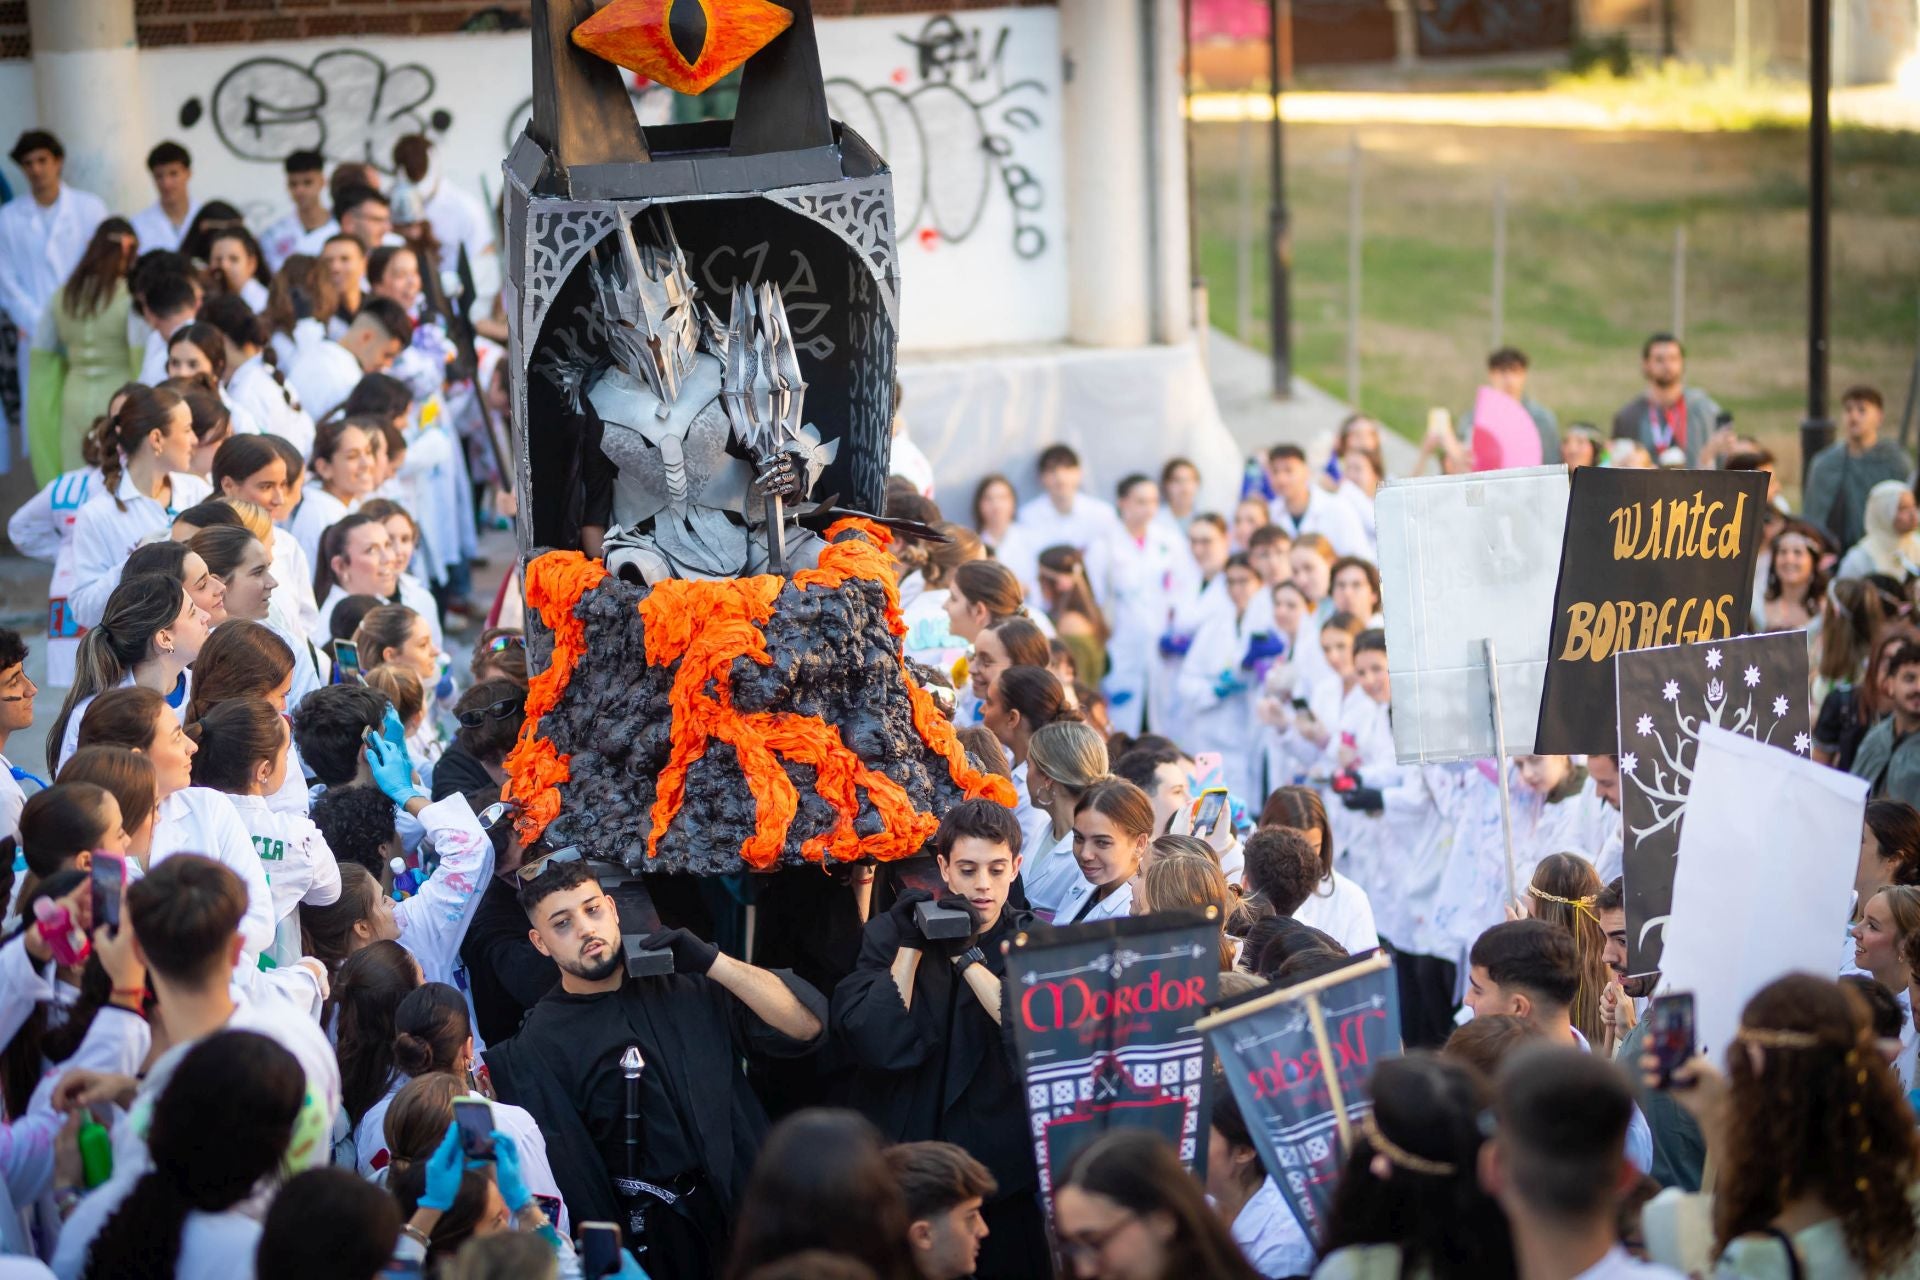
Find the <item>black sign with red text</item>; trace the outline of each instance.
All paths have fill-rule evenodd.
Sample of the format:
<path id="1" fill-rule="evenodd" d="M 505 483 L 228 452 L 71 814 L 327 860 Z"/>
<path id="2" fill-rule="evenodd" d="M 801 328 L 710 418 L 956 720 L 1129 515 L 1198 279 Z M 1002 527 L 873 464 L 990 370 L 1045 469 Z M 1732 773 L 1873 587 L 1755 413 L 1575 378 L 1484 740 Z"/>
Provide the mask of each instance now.
<path id="1" fill-rule="evenodd" d="M 1211 1002 L 1218 968 L 1219 923 L 1190 910 L 1035 930 L 1017 937 L 1007 959 L 1006 979 L 1041 1188 L 1050 1209 L 1052 1186 L 1076 1153 L 1113 1127 L 1148 1127 L 1162 1134 L 1194 1173 L 1203 1175 L 1207 1144 L 1206 1051 L 1195 1023 Z"/>
<path id="2" fill-rule="evenodd" d="M 1373 967 L 1361 961 L 1352 977 L 1296 999 L 1275 1001 L 1273 991 L 1256 992 L 1236 1002 L 1259 1006 L 1243 1016 L 1210 1025 L 1206 1033 L 1264 1162 L 1310 1240 L 1323 1239 L 1325 1219 L 1346 1158 L 1339 1141 L 1336 1111 L 1327 1077 L 1336 1073 L 1350 1125 L 1370 1111 L 1368 1084 L 1374 1064 L 1401 1053 L 1400 1024 L 1395 975 L 1390 962 Z M 1324 1062 L 1311 1023 L 1316 1001 L 1324 1021 L 1332 1062 Z M 1231 1016 L 1232 1004 L 1220 1012 Z"/>

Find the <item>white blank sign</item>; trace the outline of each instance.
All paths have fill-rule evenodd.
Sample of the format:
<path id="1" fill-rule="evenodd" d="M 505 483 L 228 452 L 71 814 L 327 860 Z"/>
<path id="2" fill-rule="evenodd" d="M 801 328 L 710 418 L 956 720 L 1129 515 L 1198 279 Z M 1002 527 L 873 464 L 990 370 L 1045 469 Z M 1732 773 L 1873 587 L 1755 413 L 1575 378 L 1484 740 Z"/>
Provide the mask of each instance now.
<path id="1" fill-rule="evenodd" d="M 1704 726 L 1699 731 L 1687 816 L 1680 835 L 1670 917 L 1664 937 L 1662 990 L 1693 992 L 1698 1046 L 1719 1061 L 1737 1028 L 1744 1004 L 1766 984 L 1790 972 L 1805 971 L 1827 979 L 1835 977 L 1856 868 L 1868 782 L 1720 727 Z"/>
<path id="2" fill-rule="evenodd" d="M 1392 694 L 1392 720 L 1398 762 L 1421 763 L 1486 758 L 1496 754 L 1483 641 L 1493 638 L 1499 663 L 1507 753 L 1528 754 L 1533 748 L 1548 652 L 1569 492 L 1568 472 L 1562 465 L 1385 482 L 1375 500 Z"/>

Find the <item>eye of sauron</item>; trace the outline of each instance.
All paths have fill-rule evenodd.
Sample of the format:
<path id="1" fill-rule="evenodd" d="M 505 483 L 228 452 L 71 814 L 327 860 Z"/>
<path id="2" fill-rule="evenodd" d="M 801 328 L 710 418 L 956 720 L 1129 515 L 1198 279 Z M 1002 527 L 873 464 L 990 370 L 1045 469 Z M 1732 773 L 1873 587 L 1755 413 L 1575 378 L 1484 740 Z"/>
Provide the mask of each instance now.
<path id="1" fill-rule="evenodd" d="M 699 94 L 758 52 L 792 24 L 793 12 L 768 0 L 614 0 L 573 30 L 574 44 L 604 59 L 685 94 Z"/>

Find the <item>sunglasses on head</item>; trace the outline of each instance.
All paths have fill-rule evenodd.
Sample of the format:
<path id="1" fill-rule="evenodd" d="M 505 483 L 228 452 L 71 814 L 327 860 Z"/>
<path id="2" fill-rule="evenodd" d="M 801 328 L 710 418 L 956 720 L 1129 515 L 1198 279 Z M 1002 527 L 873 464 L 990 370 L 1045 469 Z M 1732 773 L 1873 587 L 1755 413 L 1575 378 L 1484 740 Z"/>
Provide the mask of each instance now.
<path id="1" fill-rule="evenodd" d="M 523 706 L 521 698 L 510 698 L 499 700 L 483 708 L 475 708 L 458 713 L 457 718 L 460 724 L 466 727 L 479 727 L 485 723 L 487 719 L 507 719 Z"/>
<path id="2" fill-rule="evenodd" d="M 517 875 L 522 883 L 531 882 L 553 865 L 583 860 L 582 850 L 576 846 L 569 846 L 541 856 L 518 869 Z"/>
<path id="3" fill-rule="evenodd" d="M 511 648 L 524 648 L 525 644 L 524 636 L 509 634 L 497 636 L 487 643 L 486 651 L 490 654 L 499 654 Z"/>

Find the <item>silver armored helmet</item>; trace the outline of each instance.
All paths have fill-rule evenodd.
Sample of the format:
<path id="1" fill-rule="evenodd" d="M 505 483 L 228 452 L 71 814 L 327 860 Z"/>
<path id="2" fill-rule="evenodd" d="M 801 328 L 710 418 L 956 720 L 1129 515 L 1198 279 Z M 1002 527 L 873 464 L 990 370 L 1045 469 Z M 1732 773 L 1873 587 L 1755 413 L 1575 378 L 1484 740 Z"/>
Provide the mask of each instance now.
<path id="1" fill-rule="evenodd" d="M 666 404 L 672 404 L 694 362 L 700 331 L 696 289 L 665 211 L 650 209 L 644 215 L 646 240 L 637 241 L 630 216 L 622 210 L 619 223 L 591 252 L 590 279 L 607 322 L 611 355 L 620 366 L 643 381 Z"/>

